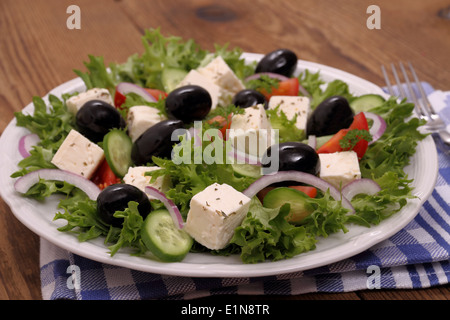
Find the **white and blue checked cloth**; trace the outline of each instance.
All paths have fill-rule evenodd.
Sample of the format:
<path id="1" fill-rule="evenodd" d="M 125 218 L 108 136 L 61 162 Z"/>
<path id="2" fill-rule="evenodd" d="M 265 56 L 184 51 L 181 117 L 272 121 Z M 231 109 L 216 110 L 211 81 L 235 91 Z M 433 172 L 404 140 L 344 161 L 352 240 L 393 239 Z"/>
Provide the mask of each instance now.
<path id="1" fill-rule="evenodd" d="M 191 278 L 147 273 L 96 262 L 71 253 L 41 239 L 40 258 L 42 291 L 43 299 L 72 299 L 97 300 L 118 299 L 122 300 L 163 299 L 182 300 L 221 294 L 232 295 L 295 295 L 314 292 L 347 292 L 374 288 L 389 289 L 423 288 L 450 283 L 450 156 L 442 153 L 438 149 L 439 163 L 439 173 L 435 189 L 418 214 L 406 227 L 392 237 L 353 257 L 323 267 L 295 273 L 255 278 Z M 450 125 L 450 92 L 435 91 L 427 84 L 427 92 L 432 103 L 438 109 L 448 125 Z M 79 288 L 70 285 L 71 275 L 68 271 L 69 266 L 77 266 L 81 275 Z M 379 275 L 378 281 L 370 278 L 376 271 Z M 375 265 L 379 268 L 370 272 L 368 268 Z"/>

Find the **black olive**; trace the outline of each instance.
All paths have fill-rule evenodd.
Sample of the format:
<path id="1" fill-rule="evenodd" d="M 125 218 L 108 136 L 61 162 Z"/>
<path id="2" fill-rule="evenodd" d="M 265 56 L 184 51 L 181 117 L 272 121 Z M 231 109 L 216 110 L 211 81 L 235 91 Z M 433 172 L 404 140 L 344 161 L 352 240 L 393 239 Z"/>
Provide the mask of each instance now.
<path id="1" fill-rule="evenodd" d="M 337 133 L 338 131 L 349 127 L 353 121 L 354 113 L 345 97 L 339 96 L 333 96 L 326 99 L 319 104 L 312 113 L 307 122 L 307 135 L 323 136 L 330 135 Z"/>
<path id="2" fill-rule="evenodd" d="M 292 76 L 296 68 L 298 59 L 296 54 L 292 51 L 288 49 L 278 49 L 267 54 L 261 59 L 257 65 L 255 72 L 257 73 L 264 72 L 268 72 L 280 74 L 288 77 Z"/>
<path id="3" fill-rule="evenodd" d="M 179 143 L 178 134 L 172 141 L 172 133 L 177 129 L 183 128 L 183 122 L 180 120 L 164 120 L 149 128 L 135 141 L 132 147 L 131 157 L 134 164 L 137 165 L 144 165 L 151 162 L 153 157 L 170 158 L 173 145 Z"/>
<path id="4" fill-rule="evenodd" d="M 263 156 L 262 160 L 263 174 L 273 173 L 279 171 L 291 171 L 289 170 L 299 171 L 316 175 L 320 172 L 320 161 L 317 152 L 309 145 L 299 142 L 283 142 L 285 143 L 276 144 L 269 147 Z M 274 155 L 272 150 L 278 151 L 278 167 L 273 168 L 272 161 L 273 161 L 272 157 L 276 157 L 276 152 Z"/>
<path id="5" fill-rule="evenodd" d="M 152 208 L 148 196 L 142 191 L 133 185 L 125 184 L 114 184 L 107 187 L 101 191 L 97 198 L 97 211 L 99 216 L 105 223 L 110 224 L 115 227 L 121 227 L 124 219 L 113 216 L 116 211 L 122 211 L 126 209 L 130 201 L 134 201 L 138 203 L 138 209 L 139 213 L 144 219 L 148 215 Z"/>
<path id="6" fill-rule="evenodd" d="M 211 109 L 212 105 L 212 100 L 208 91 L 200 86 L 194 85 L 187 85 L 178 88 L 170 92 L 165 100 L 165 109 L 170 118 L 182 120 L 183 122 L 188 123 L 196 120 L 200 120 L 204 119 Z"/>
<path id="7" fill-rule="evenodd" d="M 239 91 L 233 98 L 232 103 L 236 106 L 242 108 L 246 108 L 257 105 L 258 104 L 263 104 L 265 109 L 268 109 L 268 104 L 263 94 L 255 90 L 251 89 L 246 89 Z"/>
<path id="8" fill-rule="evenodd" d="M 96 143 L 103 140 L 104 135 L 109 132 L 113 128 L 125 128 L 126 124 L 125 121 L 117 109 L 111 105 L 101 100 L 90 100 L 83 105 L 78 111 L 76 115 L 76 124 L 80 133 L 92 141 Z"/>

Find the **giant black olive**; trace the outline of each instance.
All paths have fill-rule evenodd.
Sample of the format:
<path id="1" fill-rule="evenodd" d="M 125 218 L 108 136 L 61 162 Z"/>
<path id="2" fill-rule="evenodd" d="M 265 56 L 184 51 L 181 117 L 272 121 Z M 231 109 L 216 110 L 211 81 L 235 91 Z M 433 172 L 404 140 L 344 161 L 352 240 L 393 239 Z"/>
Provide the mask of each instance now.
<path id="1" fill-rule="evenodd" d="M 251 89 L 246 89 L 239 91 L 233 98 L 232 103 L 236 106 L 242 108 L 246 108 L 257 105 L 258 104 L 263 104 L 265 109 L 269 108 L 268 107 L 268 103 L 263 94 L 255 90 Z"/>
<path id="2" fill-rule="evenodd" d="M 320 172 L 320 162 L 319 157 L 315 150 L 309 145 L 299 142 L 286 142 L 273 145 L 268 148 L 263 156 L 262 160 L 263 174 L 273 173 L 279 171 L 289 171 L 291 170 L 304 172 L 316 175 Z M 278 167 L 272 164 L 272 160 L 276 162 L 277 153 L 278 151 Z"/>
<path id="3" fill-rule="evenodd" d="M 113 128 L 125 128 L 126 123 L 118 110 L 111 105 L 101 100 L 90 100 L 83 105 L 78 111 L 76 115 L 76 124 L 80 133 L 92 141 L 96 143 L 103 140 L 104 135 L 109 132 Z"/>
<path id="4" fill-rule="evenodd" d="M 97 211 L 100 218 L 106 223 L 116 227 L 121 227 L 124 220 L 123 218 L 115 217 L 113 216 L 116 211 L 122 211 L 126 209 L 130 201 L 134 201 L 138 203 L 138 209 L 139 213 L 144 219 L 148 215 L 152 208 L 148 196 L 142 191 L 133 185 L 125 184 L 113 184 L 101 191 L 97 198 Z"/>
<path id="5" fill-rule="evenodd" d="M 264 72 L 270 72 L 280 74 L 288 77 L 292 76 L 296 68 L 298 59 L 296 54 L 292 51 L 287 49 L 278 49 L 267 54 L 261 59 L 257 65 L 255 72 L 257 73 Z"/>
<path id="6" fill-rule="evenodd" d="M 173 144 L 179 143 L 178 134 L 172 141 L 172 133 L 177 129 L 183 128 L 183 122 L 180 120 L 166 120 L 160 122 L 146 130 L 134 143 L 132 147 L 131 157 L 134 164 L 137 165 L 144 165 L 152 161 L 152 157 L 170 158 Z"/>
<path id="7" fill-rule="evenodd" d="M 212 100 L 208 91 L 202 87 L 195 85 L 187 85 L 178 88 L 170 92 L 165 100 L 165 108 L 170 118 L 182 120 L 183 122 L 188 123 L 196 120 L 200 120 L 204 119 L 211 109 L 212 105 Z"/>
<path id="8" fill-rule="evenodd" d="M 326 99 L 317 106 L 307 121 L 307 135 L 323 136 L 335 134 L 340 130 L 349 127 L 353 121 L 354 113 L 345 97 L 339 96 L 333 96 Z"/>

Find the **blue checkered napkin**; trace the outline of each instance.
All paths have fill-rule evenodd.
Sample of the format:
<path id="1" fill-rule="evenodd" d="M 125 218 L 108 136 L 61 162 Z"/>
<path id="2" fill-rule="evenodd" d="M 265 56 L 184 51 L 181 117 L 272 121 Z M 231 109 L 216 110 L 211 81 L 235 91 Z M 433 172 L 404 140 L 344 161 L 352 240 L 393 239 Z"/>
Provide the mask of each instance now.
<path id="1" fill-rule="evenodd" d="M 41 239 L 40 258 L 42 291 L 43 299 L 83 299 L 87 300 L 118 299 L 122 300 L 151 299 L 190 299 L 218 294 L 237 295 L 293 295 L 315 292 L 345 292 L 370 289 L 423 288 L 450 283 L 450 156 L 442 153 L 438 150 L 439 162 L 439 173 L 435 189 L 414 220 L 394 236 L 355 256 L 326 266 L 306 271 L 275 276 L 251 278 L 196 278 L 161 275 L 142 272 L 96 262 L 71 253 Z M 441 112 L 450 107 L 450 93 L 442 93 L 434 97 L 444 97 L 444 101 L 439 108 Z"/>

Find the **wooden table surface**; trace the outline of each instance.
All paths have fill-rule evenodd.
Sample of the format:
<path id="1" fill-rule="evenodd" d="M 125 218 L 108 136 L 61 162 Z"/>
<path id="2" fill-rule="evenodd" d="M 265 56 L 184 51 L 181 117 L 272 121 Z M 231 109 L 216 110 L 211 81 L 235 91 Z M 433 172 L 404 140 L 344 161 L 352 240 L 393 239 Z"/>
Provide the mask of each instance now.
<path id="1" fill-rule="evenodd" d="M 21 110 L 35 95 L 42 96 L 56 86 L 75 77 L 73 69 L 84 69 L 83 63 L 89 54 L 104 56 L 106 62 L 124 62 L 129 55 L 142 52 L 141 37 L 145 29 L 160 27 L 163 34 L 195 39 L 202 47 L 212 50 L 215 43 L 241 47 L 244 51 L 265 53 L 277 48 L 285 47 L 294 50 L 301 59 L 317 62 L 347 71 L 382 86 L 384 82 L 379 65 L 408 60 L 413 63 L 421 80 L 427 81 L 436 89 L 450 90 L 450 20 L 441 17 L 450 11 L 448 0 L 419 1 L 403 0 L 376 1 L 381 13 L 380 29 L 369 29 L 366 23 L 370 15 L 365 10 L 375 1 L 357 0 L 244 0 L 215 1 L 211 0 L 95 0 L 0 0 L 0 6 L 0 127 L 1 133 L 13 117 L 13 112 Z M 0 200 L 0 295 L 0 299 L 41 299 L 39 265 L 39 238 L 18 221 L 4 201 Z M 448 299 L 450 295 L 449 285 L 419 290 L 367 290 L 349 293 L 329 294 L 321 293 L 279 298 L 288 299 L 355 299 L 359 300 L 382 299 Z M 68 30 L 66 22 L 70 15 L 66 11 L 70 4 L 77 4 L 81 10 L 81 29 Z"/>

